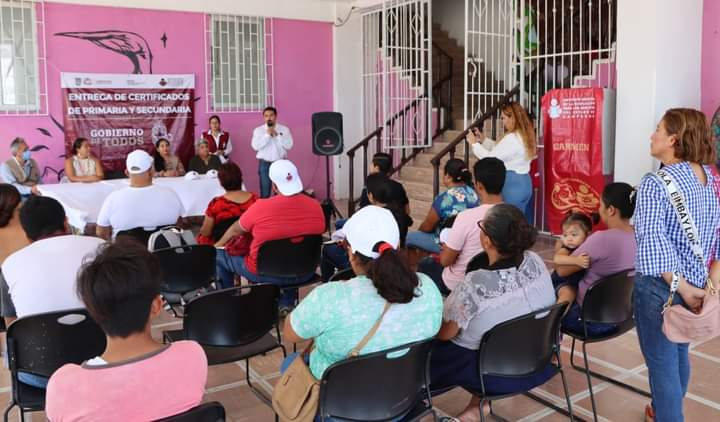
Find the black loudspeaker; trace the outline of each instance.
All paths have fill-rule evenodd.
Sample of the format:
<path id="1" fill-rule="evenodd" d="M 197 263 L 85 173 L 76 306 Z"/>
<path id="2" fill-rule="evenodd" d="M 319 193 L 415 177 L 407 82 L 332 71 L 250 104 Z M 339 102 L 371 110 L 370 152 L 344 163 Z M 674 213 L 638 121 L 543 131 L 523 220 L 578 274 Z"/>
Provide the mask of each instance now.
<path id="1" fill-rule="evenodd" d="M 343 133 L 342 114 L 335 112 L 320 112 L 312 114 L 312 118 L 313 154 L 324 156 L 329 156 L 341 154 L 343 150 Z"/>

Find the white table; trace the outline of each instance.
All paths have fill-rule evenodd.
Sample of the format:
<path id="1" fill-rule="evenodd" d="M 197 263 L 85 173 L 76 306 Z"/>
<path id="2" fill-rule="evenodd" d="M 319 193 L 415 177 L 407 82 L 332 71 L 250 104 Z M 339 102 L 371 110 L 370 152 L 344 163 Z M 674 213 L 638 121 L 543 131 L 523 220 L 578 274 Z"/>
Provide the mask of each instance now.
<path id="1" fill-rule="evenodd" d="M 106 197 L 114 191 L 129 186 L 129 179 L 116 179 L 90 183 L 70 183 L 38 185 L 41 195 L 56 199 L 63 205 L 70 225 L 84 231 L 86 225 L 90 223 L 96 223 L 100 209 Z M 207 206 L 214 197 L 224 194 L 225 190 L 220 185 L 218 179 L 207 179 L 187 180 L 182 177 L 152 179 L 154 184 L 166 187 L 176 192 L 181 200 L 184 210 L 184 217 L 204 215 Z"/>

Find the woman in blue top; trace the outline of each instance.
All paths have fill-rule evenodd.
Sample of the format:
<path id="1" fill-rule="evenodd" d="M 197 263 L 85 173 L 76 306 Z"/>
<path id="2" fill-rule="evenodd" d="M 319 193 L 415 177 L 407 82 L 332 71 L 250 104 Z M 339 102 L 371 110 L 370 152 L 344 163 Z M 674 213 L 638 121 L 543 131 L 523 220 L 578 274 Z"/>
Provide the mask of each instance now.
<path id="1" fill-rule="evenodd" d="M 700 310 L 705 296 L 706 270 L 715 286 L 720 282 L 720 247 L 718 233 L 720 226 L 720 208 L 716 188 L 719 182 L 709 167 L 716 163 L 711 134 L 703 112 L 690 109 L 670 109 L 665 114 L 651 137 L 651 155 L 663 163 L 663 169 L 673 180 L 683 198 L 697 231 L 706 269 L 693 253 L 690 242 L 681 227 L 675 210 L 669 200 L 665 185 L 655 174 L 646 175 L 639 186 L 635 219 L 635 230 L 637 242 L 636 271 L 637 275 L 633 296 L 636 326 L 641 349 L 647 365 L 652 396 L 652 404 L 646 408 L 646 420 L 679 422 L 683 420 L 682 403 L 687 390 L 690 372 L 687 343 L 681 344 L 671 342 L 662 332 L 663 306 L 668 299 L 673 281 L 680 281 L 673 302 L 694 310 Z"/>
<path id="2" fill-rule="evenodd" d="M 451 226 L 448 220 L 466 209 L 475 207 L 479 205 L 479 199 L 472 185 L 472 176 L 464 160 L 453 158 L 448 161 L 444 168 L 443 183 L 448 189 L 436 197 L 425 219 L 420 226 L 418 231 L 408 233 L 406 243 L 407 248 L 414 248 L 433 253 L 440 253 L 439 233 L 442 228 Z"/>

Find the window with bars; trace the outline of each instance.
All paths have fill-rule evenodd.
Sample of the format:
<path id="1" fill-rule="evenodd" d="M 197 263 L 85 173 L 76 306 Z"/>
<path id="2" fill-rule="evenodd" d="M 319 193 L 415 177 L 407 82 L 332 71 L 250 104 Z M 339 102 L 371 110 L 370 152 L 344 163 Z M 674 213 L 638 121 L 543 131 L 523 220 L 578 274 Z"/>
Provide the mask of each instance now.
<path id="1" fill-rule="evenodd" d="M 211 15 L 208 37 L 210 41 L 209 70 L 211 77 L 208 95 L 211 99 L 208 103 L 209 111 L 222 112 L 248 112 L 259 111 L 273 102 L 272 83 L 272 20 L 267 18 L 227 15 Z"/>
<path id="2" fill-rule="evenodd" d="M 38 112 L 40 108 L 40 93 L 37 24 L 35 2 L 24 0 L 0 1 L 0 112 L 13 113 Z"/>

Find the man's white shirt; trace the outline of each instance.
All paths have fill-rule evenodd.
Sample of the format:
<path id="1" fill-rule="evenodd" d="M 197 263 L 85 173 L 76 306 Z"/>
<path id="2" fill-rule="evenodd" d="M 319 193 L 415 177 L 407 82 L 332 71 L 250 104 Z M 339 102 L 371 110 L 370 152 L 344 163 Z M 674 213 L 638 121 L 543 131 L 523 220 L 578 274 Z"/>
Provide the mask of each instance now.
<path id="1" fill-rule="evenodd" d="M 277 124 L 273 127 L 278 134 L 273 137 L 268 134 L 268 126 L 265 124 L 254 129 L 251 145 L 254 150 L 257 151 L 256 158 L 266 161 L 271 162 L 287 158 L 287 151 L 291 149 L 293 145 L 293 139 L 289 129 L 285 126 Z"/>

